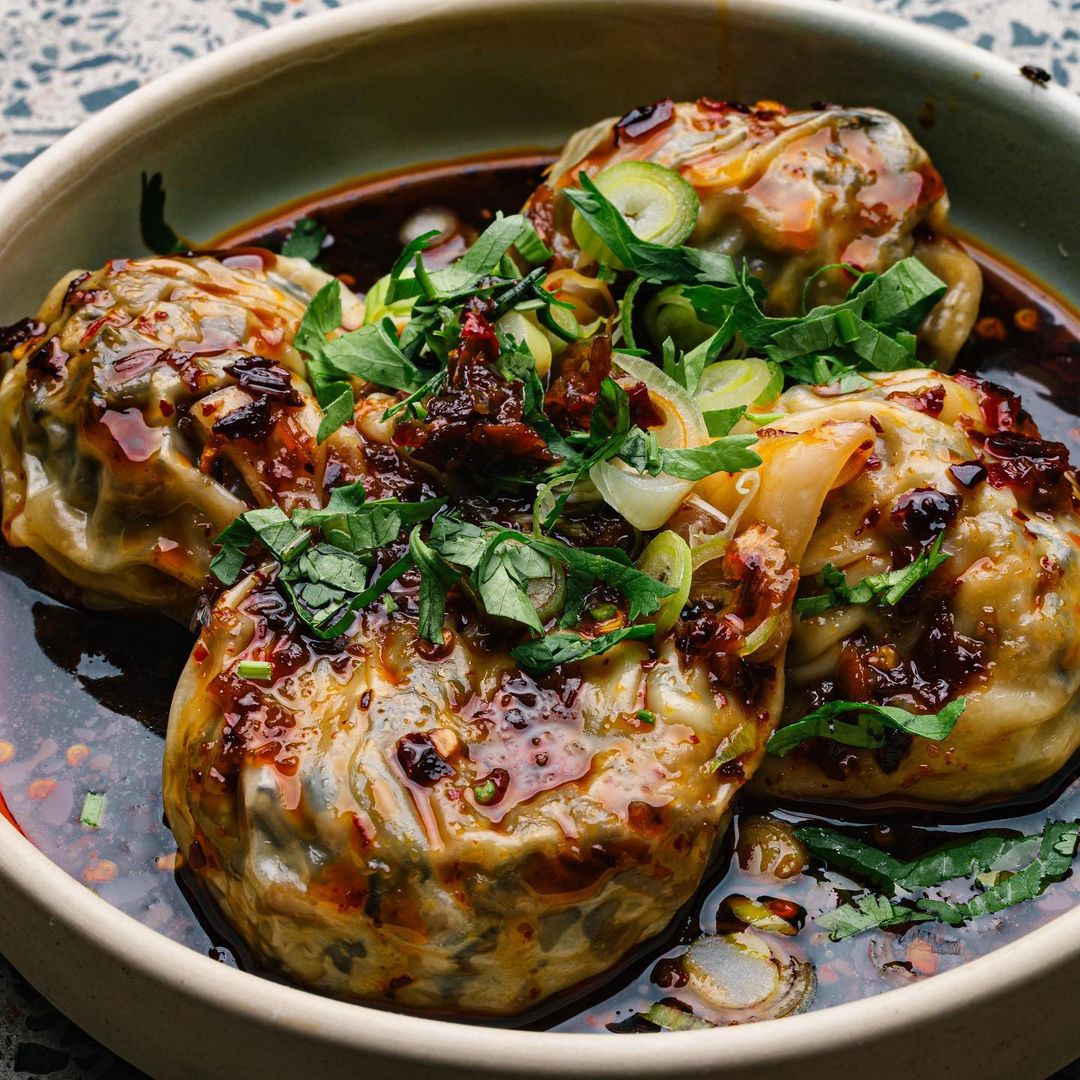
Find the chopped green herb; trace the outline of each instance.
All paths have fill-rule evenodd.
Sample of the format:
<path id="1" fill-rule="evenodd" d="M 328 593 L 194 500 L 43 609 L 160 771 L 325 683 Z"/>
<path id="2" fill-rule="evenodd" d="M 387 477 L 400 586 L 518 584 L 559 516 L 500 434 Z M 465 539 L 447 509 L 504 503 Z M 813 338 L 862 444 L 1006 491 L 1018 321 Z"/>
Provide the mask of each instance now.
<path id="1" fill-rule="evenodd" d="M 441 643 L 443 639 L 443 627 L 446 601 L 449 591 L 462 577 L 461 572 L 449 565 L 439 553 L 422 540 L 418 526 L 410 532 L 409 545 L 411 557 L 421 573 L 419 600 L 418 628 L 421 638 L 433 643 Z"/>
<path id="2" fill-rule="evenodd" d="M 100 793 L 88 792 L 85 796 L 80 815 L 80 822 L 87 827 L 96 829 L 100 827 L 105 808 L 106 796 Z"/>
<path id="3" fill-rule="evenodd" d="M 311 542 L 311 536 L 296 526 L 280 508 L 272 507 L 248 511 L 239 517 L 214 539 L 221 549 L 213 558 L 210 565 L 211 572 L 224 584 L 232 585 L 239 576 L 247 557 L 246 552 L 257 539 L 282 565 L 297 557 Z"/>
<path id="4" fill-rule="evenodd" d="M 141 176 L 141 195 L 139 215 L 141 235 L 144 244 L 152 252 L 159 255 L 166 255 L 186 252 L 194 246 L 182 237 L 165 221 L 164 212 L 166 197 L 161 172 L 149 175 L 144 172 Z"/>
<path id="5" fill-rule="evenodd" d="M 294 337 L 295 348 L 308 357 L 309 362 L 322 359 L 326 348 L 328 335 L 340 326 L 342 318 L 340 283 L 335 279 L 328 282 L 316 292 L 305 311 Z M 313 371 L 312 383 L 318 397 L 319 381 Z M 329 376 L 329 372 L 318 371 L 319 377 L 325 380 Z M 319 396 L 320 404 L 324 400 Z"/>
<path id="6" fill-rule="evenodd" d="M 655 714 L 649 710 L 645 709 L 640 709 L 635 714 L 638 720 L 649 725 L 655 724 L 656 720 Z"/>
<path id="7" fill-rule="evenodd" d="M 895 370 L 914 365 L 914 341 L 911 332 L 945 293 L 946 286 L 912 256 L 897 263 L 882 275 L 862 274 L 841 304 L 819 306 L 801 317 L 781 318 L 767 317 L 761 309 L 764 287 L 744 269 L 734 282 L 724 285 L 696 285 L 685 290 L 699 318 L 728 332 L 737 332 L 747 347 L 779 364 L 789 379 L 796 382 L 830 383 L 860 370 Z"/>
<path id="8" fill-rule="evenodd" d="M 813 919 L 817 925 L 829 931 L 830 939 L 837 942 L 871 929 L 916 922 L 930 921 L 931 916 L 900 904 L 895 904 L 887 898 L 866 894 L 855 898 L 851 903 L 841 905 L 832 911 L 820 914 Z"/>
<path id="9" fill-rule="evenodd" d="M 917 859 L 905 862 L 845 834 L 824 827 L 806 826 L 796 830 L 796 836 L 810 851 L 829 865 L 870 881 L 879 887 L 890 891 L 926 888 L 991 869 L 1002 858 L 1035 853 L 1039 837 L 987 835 L 949 842 L 936 848 Z"/>
<path id="10" fill-rule="evenodd" d="M 365 326 L 330 341 L 322 349 L 328 369 L 335 375 L 355 378 L 381 386 L 398 390 L 413 391 L 423 386 L 428 378 L 400 349 L 393 321 L 387 317 L 378 324 Z"/>
<path id="11" fill-rule="evenodd" d="M 1039 851 L 1033 861 L 1020 871 L 962 903 L 947 903 L 924 898 L 916 902 L 918 909 L 941 921 L 955 925 L 984 914 L 996 912 L 1040 895 L 1051 882 L 1061 879 L 1069 870 L 1077 848 L 1080 824 L 1073 822 L 1048 822 L 1044 829 Z"/>
<path id="12" fill-rule="evenodd" d="M 618 456 L 638 472 L 655 476 L 660 473 L 688 480 L 696 481 L 719 472 L 738 472 L 761 464 L 761 457 L 748 447 L 757 441 L 757 435 L 726 435 L 704 445 L 683 449 L 669 449 L 657 446 L 655 436 L 635 427 L 629 431 L 618 452 Z"/>
<path id="13" fill-rule="evenodd" d="M 914 714 L 898 707 L 848 701 L 827 702 L 801 719 L 778 729 L 767 742 L 767 751 L 782 757 L 808 739 L 819 737 L 858 747 L 875 748 L 884 745 L 883 729 L 888 728 L 940 742 L 950 734 L 966 705 L 966 699 L 961 697 L 948 704 L 935 714 Z M 838 717 L 852 714 L 857 717 L 854 723 L 840 721 Z"/>
<path id="14" fill-rule="evenodd" d="M 270 681 L 272 677 L 272 664 L 267 661 L 244 660 L 239 662 L 236 666 L 237 675 L 241 678 L 254 681 Z"/>
<path id="15" fill-rule="evenodd" d="M 518 646 L 510 653 L 524 669 L 535 674 L 543 674 L 562 664 L 571 663 L 602 654 L 621 642 L 627 640 L 647 640 L 655 637 L 656 625 L 650 623 L 624 627 L 595 637 L 585 637 L 577 634 L 561 632 Z"/>
<path id="16" fill-rule="evenodd" d="M 696 248 L 681 246 L 666 246 L 641 240 L 634 233 L 616 206 L 607 199 L 585 173 L 579 173 L 580 189 L 566 188 L 564 194 L 592 230 L 624 266 L 651 282 L 684 284 L 711 283 L 716 282 L 730 284 L 736 281 L 734 265 L 729 256 Z"/>
<path id="17" fill-rule="evenodd" d="M 712 438 L 726 437 L 735 425 L 747 412 L 746 406 L 738 406 L 733 408 L 708 411 L 703 413 L 708 433 Z M 757 417 L 748 416 L 748 419 L 758 422 Z"/>
<path id="18" fill-rule="evenodd" d="M 944 902 L 923 897 L 911 903 L 900 903 L 868 893 L 815 918 L 815 922 L 828 931 L 835 942 L 870 929 L 912 922 L 942 921 L 953 925 L 1033 899 L 1068 873 L 1080 838 L 1080 824 L 1073 822 L 1048 822 L 1040 836 L 1005 836 L 987 835 L 944 845 L 906 864 L 857 840 L 825 828 L 807 827 L 796 830 L 796 836 L 827 864 L 869 879 L 886 890 L 927 888 L 974 874 L 979 884 L 983 872 L 1007 856 L 1015 858 L 1038 846 L 1031 861 L 1017 872 L 994 875 L 993 883 L 964 902 Z"/>
<path id="19" fill-rule="evenodd" d="M 829 591 L 824 594 L 799 598 L 794 606 L 802 619 L 810 618 L 834 607 L 847 604 L 868 604 L 875 603 L 885 606 L 895 606 L 913 587 L 929 578 L 951 555 L 941 550 L 945 534 L 940 532 L 929 549 L 923 549 L 914 561 L 902 568 L 866 577 L 854 585 L 849 585 L 843 571 L 828 563 L 819 575 L 820 583 L 829 587 Z"/>
<path id="20" fill-rule="evenodd" d="M 304 216 L 296 221 L 281 248 L 282 256 L 301 258 L 314 263 L 319 255 L 326 237 L 326 229 L 313 219 Z"/>

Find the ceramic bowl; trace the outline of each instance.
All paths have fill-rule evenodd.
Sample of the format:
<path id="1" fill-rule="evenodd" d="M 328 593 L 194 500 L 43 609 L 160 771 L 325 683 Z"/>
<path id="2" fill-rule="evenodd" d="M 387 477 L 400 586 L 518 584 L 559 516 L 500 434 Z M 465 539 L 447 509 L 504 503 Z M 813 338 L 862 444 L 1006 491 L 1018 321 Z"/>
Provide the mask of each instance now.
<path id="1" fill-rule="evenodd" d="M 1067 296 L 1080 296 L 1080 210 L 1072 193 L 1080 165 L 1080 100 L 1062 90 L 1033 85 L 1012 66 L 936 33 L 821 0 L 369 0 L 254 37 L 163 77 L 94 117 L 41 156 L 0 191 L 0 324 L 26 315 L 63 270 L 141 251 L 135 214 L 140 170 L 162 170 L 169 179 L 170 217 L 188 234 L 205 236 L 285 201 L 358 174 L 491 149 L 559 145 L 568 133 L 595 119 L 662 96 L 873 103 L 911 124 L 949 183 L 957 224 L 1010 256 Z M 1080 1055 L 1080 910 L 1070 911 L 1026 937 L 948 973 L 876 997 L 781 1020 L 704 1032 L 629 1038 L 526 1032 L 433 1021 L 334 1002 L 226 967 L 170 941 L 117 911 L 71 879 L 0 818 L 0 950 L 72 1020 L 154 1077 L 551 1077 L 628 1078 L 830 1076 L 1037 1077 Z M 936 120 L 931 128 L 916 123 L 930 99 Z"/>

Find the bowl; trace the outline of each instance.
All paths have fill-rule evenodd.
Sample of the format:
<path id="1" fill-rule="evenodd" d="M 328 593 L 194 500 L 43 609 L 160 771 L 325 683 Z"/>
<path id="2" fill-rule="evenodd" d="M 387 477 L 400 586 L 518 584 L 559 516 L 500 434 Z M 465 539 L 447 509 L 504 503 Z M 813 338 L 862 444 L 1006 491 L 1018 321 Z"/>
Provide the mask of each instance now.
<path id="1" fill-rule="evenodd" d="M 925 144 L 951 187 L 955 223 L 1007 254 L 1064 295 L 1080 295 L 1080 217 L 1071 188 L 1080 165 L 1080 100 L 1062 90 L 1034 85 L 1015 68 L 937 33 L 821 0 L 372 0 L 262 34 L 184 67 L 115 104 L 48 150 L 0 191 L 0 323 L 27 315 L 62 271 L 141 251 L 136 214 L 140 170 L 163 170 L 169 182 L 170 216 L 189 235 L 210 236 L 237 221 L 350 176 L 491 149 L 559 145 L 570 132 L 596 119 L 663 96 L 874 104 L 898 114 Z M 1080 910 L 1069 911 L 1025 937 L 950 972 L 883 995 L 800 1016 L 719 1030 L 633 1039 L 518 1031 L 423 1019 L 336 1002 L 235 970 L 180 946 L 114 909 L 64 873 L 0 817 L 0 949 L 58 1007 L 97 1038 L 155 1077 L 545 1077 L 778 1077 L 796 1068 L 803 1080 L 848 1073 L 924 1077 L 1045 1075 L 1080 1054 Z"/>

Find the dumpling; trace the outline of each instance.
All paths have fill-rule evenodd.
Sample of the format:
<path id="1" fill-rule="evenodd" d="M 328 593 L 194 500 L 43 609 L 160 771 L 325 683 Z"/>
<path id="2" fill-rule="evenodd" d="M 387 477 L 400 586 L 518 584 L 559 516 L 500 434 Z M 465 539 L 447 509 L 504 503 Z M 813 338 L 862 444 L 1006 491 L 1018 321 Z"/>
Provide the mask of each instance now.
<path id="1" fill-rule="evenodd" d="M 37 317 L 6 331 L 6 373 L 0 392 L 0 464 L 3 470 L 3 528 L 9 543 L 31 548 L 94 603 L 115 606 L 149 605 L 186 618 L 207 574 L 212 538 L 246 508 L 276 504 L 286 509 L 321 503 L 324 483 L 354 478 L 362 465 L 354 429 L 347 428 L 321 447 L 314 440 L 320 418 L 291 339 L 312 292 L 328 278 L 303 261 L 243 252 L 232 257 L 180 256 L 113 260 L 94 273 L 69 273 L 53 288 Z M 346 317 L 359 321 L 356 301 Z"/>
<path id="2" fill-rule="evenodd" d="M 557 265 L 586 265 L 592 261 L 580 252 L 571 230 L 572 208 L 560 191 L 576 184 L 582 169 L 591 176 L 620 161 L 648 161 L 676 170 L 696 191 L 702 204 L 696 227 L 686 243 L 747 259 L 751 272 L 766 283 L 771 314 L 794 315 L 801 311 L 806 287 L 808 305 L 841 301 L 852 278 L 840 272 L 818 274 L 822 268 L 845 262 L 863 270 L 882 271 L 906 256 L 915 255 L 950 287 L 921 328 L 921 354 L 939 365 L 951 362 L 975 323 L 981 291 L 981 275 L 972 258 L 942 232 L 947 222 L 948 201 L 943 182 L 924 151 L 895 117 L 876 109 L 829 106 L 809 111 L 791 111 L 772 101 L 753 107 L 702 98 L 695 102 L 662 101 L 635 109 L 619 120 L 607 119 L 574 135 L 527 206 L 535 226 L 556 252 Z"/>
<path id="3" fill-rule="evenodd" d="M 918 590 L 897 604 L 842 604 L 795 622 L 788 654 L 784 723 L 795 721 L 829 700 L 865 701 L 930 714 L 963 695 L 967 705 L 949 736 L 940 742 L 896 732 L 878 749 L 861 749 L 815 737 L 784 757 L 768 756 L 754 781 L 760 791 L 784 798 L 815 800 L 889 798 L 957 804 L 1000 798 L 1033 789 L 1063 767 L 1080 746 L 1080 550 L 1075 484 L 1064 445 L 1042 441 L 1014 394 L 976 378 L 916 370 L 870 377 L 870 386 L 843 395 L 824 388 L 796 387 L 784 394 L 777 409 L 787 411 L 757 445 L 766 462 L 789 461 L 787 494 L 791 511 L 817 522 L 800 564 L 804 596 L 824 591 L 814 580 L 828 563 L 843 570 L 848 584 L 909 564 L 939 538 L 948 558 Z M 798 463 L 854 423 L 866 433 L 819 509 L 798 495 Z M 702 483 L 722 506 L 737 498 L 720 478 Z"/>
<path id="4" fill-rule="evenodd" d="M 657 645 L 626 641 L 605 654 L 533 679 L 517 667 L 503 643 L 508 634 L 479 629 L 472 615 L 449 616 L 441 647 L 417 638 L 414 583 L 395 592 L 396 612 L 372 609 L 334 644 L 305 638 L 266 567 L 229 590 L 216 606 L 177 687 L 163 768 L 167 818 L 190 867 L 255 954 L 303 985 L 342 997 L 455 1013 L 513 1014 L 612 966 L 631 948 L 661 930 L 693 893 L 706 867 L 732 794 L 752 772 L 779 711 L 779 671 L 795 577 L 771 530 L 755 524 L 736 538 L 715 577 L 728 599 L 711 607 L 716 624 L 742 628 L 713 666 L 695 654 L 691 626 Z M 272 680 L 258 684 L 239 677 L 237 664 L 248 659 L 271 661 Z M 735 649 L 761 627 L 743 657 Z"/>

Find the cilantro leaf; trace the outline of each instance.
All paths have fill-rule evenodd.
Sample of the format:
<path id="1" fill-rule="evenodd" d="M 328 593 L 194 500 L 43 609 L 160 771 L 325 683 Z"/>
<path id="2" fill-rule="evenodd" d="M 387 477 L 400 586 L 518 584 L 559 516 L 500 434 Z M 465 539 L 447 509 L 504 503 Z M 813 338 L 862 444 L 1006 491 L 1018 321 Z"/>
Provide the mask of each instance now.
<path id="1" fill-rule="evenodd" d="M 331 384 L 337 394 L 322 404 L 322 414 L 316 436 L 317 443 L 321 444 L 353 417 L 355 402 L 351 385 L 343 382 L 335 383 Z"/>
<path id="2" fill-rule="evenodd" d="M 342 309 L 339 283 L 335 278 L 322 286 L 311 299 L 294 336 L 294 347 L 311 361 L 322 358 L 327 344 L 326 337 L 342 323 Z M 312 384 L 318 393 L 318 386 L 313 377 Z"/>
<path id="3" fill-rule="evenodd" d="M 318 638 L 329 641 L 347 630 L 356 612 L 372 603 L 385 593 L 388 587 L 413 566 L 412 557 L 405 555 L 367 585 L 368 560 L 321 543 L 281 570 L 278 579 L 298 616 Z"/>
<path id="4" fill-rule="evenodd" d="M 526 535 L 516 530 L 493 525 L 482 528 L 444 514 L 434 521 L 428 540 L 431 552 L 448 564 L 471 571 L 470 582 L 486 611 L 541 629 L 538 616 L 526 594 L 528 581 L 550 577 L 552 561 L 567 568 L 568 594 L 580 594 L 597 581 L 612 585 L 628 600 L 631 620 L 655 611 L 663 599 L 675 591 L 672 587 L 634 568 L 622 552 L 606 553 L 595 550 L 574 548 L 548 537 Z"/>
<path id="5" fill-rule="evenodd" d="M 381 386 L 397 390 L 413 391 L 424 385 L 428 378 L 402 351 L 399 346 L 393 321 L 387 318 L 377 324 L 365 326 L 330 341 L 323 348 L 323 356 L 330 370 L 340 376 L 349 376 Z"/>
<path id="6" fill-rule="evenodd" d="M 966 698 L 960 697 L 946 705 L 937 714 L 914 714 L 898 707 L 848 701 L 829 701 L 801 719 L 779 728 L 770 738 L 765 749 L 769 752 L 783 757 L 807 739 L 821 737 L 857 747 L 879 747 L 884 745 L 883 728 L 890 728 L 935 741 L 941 741 L 949 735 L 966 706 Z M 841 722 L 838 717 L 851 714 L 858 716 L 855 723 Z"/>
<path id="7" fill-rule="evenodd" d="M 633 427 L 619 450 L 619 457 L 637 471 L 655 476 L 661 472 L 674 477 L 695 481 L 718 472 L 738 472 L 761 464 L 761 457 L 748 447 L 757 442 L 757 435 L 728 435 L 701 446 L 674 450 L 657 446 L 655 436 Z"/>
<path id="8" fill-rule="evenodd" d="M 558 633 L 533 641 L 526 642 L 512 650 L 511 654 L 521 667 L 534 674 L 543 674 L 562 664 L 575 662 L 604 653 L 617 644 L 625 640 L 648 640 L 655 636 L 656 624 L 649 623 L 623 627 L 594 637 L 588 637 L 571 633 Z"/>
<path id="9" fill-rule="evenodd" d="M 478 565 L 487 544 L 487 535 L 484 529 L 479 526 L 466 522 L 447 514 L 435 519 L 429 535 L 429 543 L 445 560 L 471 571 Z"/>
<path id="10" fill-rule="evenodd" d="M 849 585 L 843 572 L 832 564 L 826 564 L 819 576 L 820 583 L 829 587 L 828 593 L 799 598 L 794 605 L 802 620 L 814 616 L 834 607 L 846 604 L 876 604 L 893 607 L 918 584 L 926 579 L 951 557 L 949 553 L 941 551 L 945 533 L 939 533 L 931 546 L 922 550 L 913 562 L 899 569 L 865 577 L 855 585 Z"/>
<path id="11" fill-rule="evenodd" d="M 384 296 L 382 302 L 385 306 L 389 306 L 399 300 L 420 294 L 420 286 L 416 280 L 403 279 L 402 275 L 409 265 L 413 264 L 434 238 L 439 234 L 437 230 L 431 230 L 416 237 L 405 246 L 392 267 Z"/>
<path id="12" fill-rule="evenodd" d="M 915 330 L 947 292 L 947 286 L 916 258 L 908 257 L 896 263 L 873 281 L 862 293 L 866 304 L 865 315 L 873 325 Z"/>
<path id="13" fill-rule="evenodd" d="M 319 526 L 326 540 L 341 550 L 352 552 L 372 551 L 390 544 L 397 539 L 403 527 L 429 519 L 445 504 L 446 499 L 438 498 L 414 502 L 403 502 L 395 499 L 367 500 L 362 481 L 332 489 L 327 507 L 315 510 L 300 510 L 293 513 L 291 520 L 299 526 Z"/>
<path id="14" fill-rule="evenodd" d="M 296 557 L 310 544 L 311 536 L 297 527 L 280 508 L 272 507 L 248 511 L 241 515 L 216 537 L 214 542 L 222 549 L 212 558 L 210 566 L 211 571 L 223 584 L 231 585 L 237 580 L 245 563 L 247 550 L 257 540 L 281 562 L 285 563 Z"/>
<path id="15" fill-rule="evenodd" d="M 733 408 L 707 411 L 703 413 L 708 434 L 715 438 L 726 436 L 747 411 L 747 406 L 738 406 Z"/>
<path id="16" fill-rule="evenodd" d="M 166 255 L 186 252 L 192 249 L 193 245 L 183 238 L 165 221 L 164 210 L 166 198 L 161 172 L 148 175 L 144 171 L 141 175 L 141 194 L 139 214 L 141 236 L 144 244 L 151 252 L 160 255 Z"/>
<path id="17" fill-rule="evenodd" d="M 960 840 L 942 845 L 919 858 L 903 865 L 895 883 L 898 887 L 909 890 L 929 887 L 991 869 L 1006 856 L 1013 856 L 1038 843 L 1038 836 L 1015 836 L 983 835 L 970 840 Z"/>
<path id="18" fill-rule="evenodd" d="M 534 548 L 520 542 L 511 530 L 497 532 L 487 542 L 469 579 L 479 596 L 485 611 L 490 615 L 509 619 L 523 624 L 538 632 L 542 632 L 543 626 L 527 591 L 529 580 L 551 578 L 551 562 Z"/>
<path id="19" fill-rule="evenodd" d="M 623 444 L 630 429 L 630 411 L 629 398 L 625 390 L 611 378 L 605 378 L 601 385 L 599 397 L 591 415 L 588 437 L 583 447 L 576 448 L 563 441 L 553 427 L 543 432 L 549 446 L 562 456 L 563 462 L 543 474 L 544 481 L 538 488 L 534 509 L 535 527 L 542 531 L 548 530 L 557 522 L 577 482 L 596 464 L 615 456 Z M 560 492 L 549 507 L 544 505 L 547 498 L 551 497 L 557 488 Z"/>
<path id="20" fill-rule="evenodd" d="M 862 274 L 841 304 L 819 306 L 802 316 L 783 318 L 766 316 L 761 307 L 765 293 L 761 282 L 750 276 L 746 266 L 735 281 L 726 285 L 698 284 L 685 290 L 700 320 L 722 328 L 724 334 L 738 333 L 748 347 L 780 365 L 789 379 L 795 382 L 827 383 L 858 370 L 895 370 L 911 366 L 914 360 L 914 330 L 946 291 L 946 286 L 912 256 L 897 263 L 882 275 Z"/>
<path id="21" fill-rule="evenodd" d="M 955 925 L 984 914 L 993 913 L 1031 899 L 1041 894 L 1050 883 L 1060 879 L 1068 873 L 1080 838 L 1080 824 L 1073 822 L 1048 822 L 1044 829 L 1038 854 L 1028 866 L 965 902 L 949 903 L 924 898 L 917 901 L 918 909 L 939 920 Z"/>
<path id="22" fill-rule="evenodd" d="M 871 929 L 907 923 L 929 921 L 932 916 L 892 902 L 884 897 L 867 894 L 858 897 L 851 903 L 841 905 L 832 911 L 817 915 L 814 920 L 817 925 L 829 931 L 831 941 L 838 942 Z"/>
<path id="23" fill-rule="evenodd" d="M 953 925 L 1033 899 L 1069 872 L 1080 838 L 1080 822 L 1047 822 L 1041 835 L 1007 836 L 989 835 L 948 843 L 907 864 L 858 841 L 825 828 L 807 827 L 796 830 L 796 836 L 827 863 L 876 881 L 885 888 L 923 889 L 988 869 L 1007 855 L 1015 856 L 1037 842 L 1038 851 L 1026 866 L 964 902 L 945 902 L 924 897 L 914 901 L 914 907 L 868 893 L 814 918 L 817 924 L 830 931 L 831 940 L 838 941 L 870 929 L 912 922 L 941 921 Z"/>
<path id="24" fill-rule="evenodd" d="M 301 258 L 313 263 L 319 255 L 326 237 L 326 229 L 312 218 L 302 217 L 295 222 L 288 236 L 282 245 L 281 252 L 282 256 Z"/>
<path id="25" fill-rule="evenodd" d="M 461 572 L 448 564 L 442 556 L 420 537 L 420 527 L 416 526 L 409 535 L 409 549 L 412 559 L 421 572 L 419 596 L 418 630 L 423 639 L 433 643 L 441 643 L 447 596 L 450 590 L 461 578 Z"/>
<path id="26" fill-rule="evenodd" d="M 905 871 L 905 864 L 882 851 L 845 834 L 824 827 L 806 826 L 795 830 L 796 837 L 816 856 L 830 866 L 870 880 L 879 887 L 893 891 Z"/>
<path id="27" fill-rule="evenodd" d="M 606 583 L 617 589 L 630 603 L 629 616 L 631 621 L 656 611 L 664 598 L 675 593 L 675 589 L 621 561 L 583 549 L 576 549 L 545 537 L 525 537 L 517 535 L 539 551 L 564 564 L 570 573 Z"/>

